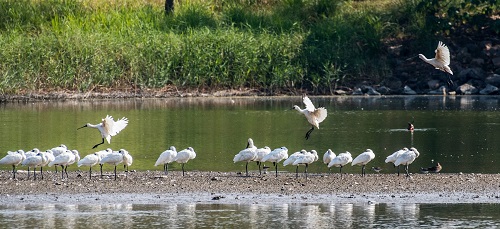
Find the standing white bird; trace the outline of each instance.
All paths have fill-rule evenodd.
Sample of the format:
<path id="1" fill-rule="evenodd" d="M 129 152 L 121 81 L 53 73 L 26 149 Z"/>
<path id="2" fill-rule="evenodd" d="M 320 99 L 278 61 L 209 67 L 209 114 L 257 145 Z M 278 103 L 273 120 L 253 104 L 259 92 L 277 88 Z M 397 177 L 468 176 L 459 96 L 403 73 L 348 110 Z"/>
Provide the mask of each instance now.
<path id="1" fill-rule="evenodd" d="M 310 164 L 318 160 L 318 156 L 317 151 L 313 150 L 310 151 L 312 152 L 306 152 L 305 154 L 299 155 L 299 156 L 292 164 L 297 166 L 300 165 L 305 165 L 305 170 L 306 180 L 308 176 L 307 169 L 309 165 Z M 298 178 L 298 174 L 296 170 L 296 178 Z"/>
<path id="2" fill-rule="evenodd" d="M 183 177 L 185 174 L 184 166 L 188 161 L 193 159 L 196 158 L 196 154 L 193 148 L 191 147 L 187 147 L 189 148 L 179 151 L 174 159 L 175 162 L 183 164 L 182 165 Z"/>
<path id="3" fill-rule="evenodd" d="M 19 150 L 14 152 L 11 151 L 7 152 L 7 155 L 1 159 L 0 160 L 0 165 L 11 165 L 13 169 L 12 171 L 13 175 L 13 179 L 15 179 L 16 171 L 15 169 L 17 165 L 18 165 L 25 159 L 25 155 L 23 150 Z"/>
<path id="4" fill-rule="evenodd" d="M 386 157 L 385 163 L 395 163 L 395 162 L 400 155 L 409 150 L 405 147 L 401 149 Z M 399 166 L 397 166 L 397 170 L 398 176 L 400 175 L 400 171 Z"/>
<path id="5" fill-rule="evenodd" d="M 124 161 L 123 161 L 125 172 L 127 173 L 129 172 L 128 167 L 132 165 L 133 161 L 133 157 L 131 156 L 127 150 L 123 149 L 119 150 L 122 151 L 124 155 Z"/>
<path id="6" fill-rule="evenodd" d="M 105 149 L 107 150 L 102 150 L 94 153 L 99 156 L 100 173 L 102 179 L 103 175 L 103 170 L 102 172 L 103 163 L 100 161 L 109 154 L 113 153 L 113 150 L 110 148 Z"/>
<path id="7" fill-rule="evenodd" d="M 350 152 L 346 151 L 345 153 L 340 153 L 338 156 L 331 160 L 331 161 L 328 165 L 329 168 L 333 166 L 338 167 L 340 167 L 340 172 L 342 178 L 342 171 L 341 171 L 344 165 L 345 166 L 347 164 L 352 162 L 352 160 L 353 160 L 351 155 Z"/>
<path id="8" fill-rule="evenodd" d="M 371 149 L 367 149 L 366 151 L 356 157 L 352 162 L 352 166 L 357 165 L 361 165 L 362 167 L 362 174 L 363 178 L 366 174 L 365 169 L 366 164 L 368 163 L 375 158 L 375 154 L 374 153 Z"/>
<path id="9" fill-rule="evenodd" d="M 29 178 L 29 168 L 32 167 L 33 167 L 34 180 L 36 180 L 36 167 L 39 166 L 42 168 L 43 164 L 45 164 L 47 160 L 47 158 L 44 154 L 46 153 L 44 152 L 38 152 L 37 155 L 26 158 L 22 163 L 23 166 L 28 166 L 28 180 Z M 43 178 L 43 172 L 41 168 L 42 180 Z"/>
<path id="10" fill-rule="evenodd" d="M 105 138 L 110 145 L 111 137 L 116 135 L 117 134 L 126 127 L 128 123 L 128 119 L 124 117 L 120 119 L 115 122 L 112 116 L 107 115 L 106 118 L 102 119 L 101 123 L 95 125 L 88 123 L 85 125 L 77 129 L 77 130 L 85 127 L 97 128 L 100 132 L 102 137 L 102 142 L 95 145 L 95 146 L 92 147 L 95 148 L 100 145 L 104 144 L 104 140 Z"/>
<path id="11" fill-rule="evenodd" d="M 69 178 L 67 171 L 67 167 L 75 162 L 76 159 L 75 152 L 68 150 L 65 151 L 65 152 L 61 154 L 54 158 L 54 161 L 51 162 L 47 165 L 50 167 L 56 165 L 57 165 L 61 166 L 62 172 L 62 179 L 64 179 L 64 174 L 66 174 L 66 177 Z"/>
<path id="12" fill-rule="evenodd" d="M 284 167 L 288 165 L 293 165 L 296 160 L 301 156 L 307 153 L 307 151 L 303 149 L 301 151 L 295 152 L 289 156 L 288 157 L 283 163 L 283 165 Z M 298 164 L 296 167 L 296 179 L 298 176 Z"/>
<path id="13" fill-rule="evenodd" d="M 262 162 L 266 162 L 267 161 L 272 162 L 275 167 L 276 175 L 277 178 L 278 172 L 277 174 L 278 164 L 280 161 L 288 158 L 288 149 L 285 147 L 281 147 L 276 149 L 275 149 L 265 156 L 264 157 L 262 160 Z"/>
<path id="14" fill-rule="evenodd" d="M 254 144 L 252 139 L 250 138 L 248 139 L 247 148 L 242 150 L 237 154 L 234 157 L 233 161 L 234 163 L 239 162 L 246 162 L 246 174 L 247 178 L 249 176 L 248 171 L 248 163 L 253 160 L 256 159 L 257 155 L 257 148 Z"/>
<path id="15" fill-rule="evenodd" d="M 92 177 L 92 167 L 100 162 L 100 158 L 98 154 L 97 153 L 93 153 L 86 156 L 77 163 L 78 167 L 85 166 L 89 166 L 89 179 L 93 178 Z"/>
<path id="16" fill-rule="evenodd" d="M 68 150 L 67 146 L 63 144 L 60 145 L 56 147 L 52 147 L 54 148 L 50 149 L 53 153 L 54 158 L 63 153 L 67 150 Z M 55 167 L 55 171 L 56 173 L 58 172 L 57 169 L 57 164 Z"/>
<path id="17" fill-rule="evenodd" d="M 330 149 L 328 149 L 323 156 L 323 163 L 327 165 L 336 157 L 336 154 Z M 329 169 L 330 172 L 331 170 L 331 168 L 327 168 Z"/>
<path id="18" fill-rule="evenodd" d="M 420 155 L 417 149 L 413 147 L 411 149 L 400 155 L 394 163 L 395 166 L 404 165 L 405 165 L 406 175 L 408 177 L 410 176 L 409 173 L 408 169 L 409 165 L 410 164 Z"/>
<path id="19" fill-rule="evenodd" d="M 437 47 L 435 51 L 435 57 L 431 59 L 427 59 L 423 54 L 419 54 L 419 58 L 426 62 L 430 64 L 437 69 L 442 70 L 440 71 L 446 72 L 452 75 L 454 74 L 449 66 L 450 62 L 450 53 L 448 48 L 445 44 L 440 41 L 439 41 Z M 448 75 L 448 77 L 450 82 L 453 83 L 449 77 Z"/>
<path id="20" fill-rule="evenodd" d="M 270 147 L 266 146 L 265 147 L 257 149 L 256 154 L 256 158 L 254 160 L 257 164 L 259 168 L 259 175 L 262 175 L 261 170 L 261 165 L 263 165 L 262 159 L 268 154 L 272 151 L 271 150 Z"/>
<path id="21" fill-rule="evenodd" d="M 292 109 L 294 109 L 303 114 L 304 114 L 308 122 L 312 125 L 311 129 L 307 132 L 305 137 L 307 141 L 310 136 L 311 132 L 313 131 L 315 127 L 319 130 L 319 124 L 323 121 L 324 121 L 327 116 L 327 111 L 324 107 L 316 108 L 315 107 L 311 101 L 307 96 L 303 96 L 303 102 L 306 106 L 305 109 L 301 109 L 298 105 L 294 105 Z"/>
<path id="22" fill-rule="evenodd" d="M 176 149 L 174 146 L 170 146 L 170 148 L 161 153 L 155 164 L 155 166 L 157 166 L 163 164 L 164 174 L 167 175 L 168 173 L 168 164 L 172 162 L 174 162 L 174 158 L 176 157 L 177 153 Z"/>
<path id="23" fill-rule="evenodd" d="M 114 165 L 114 169 L 115 181 L 117 178 L 117 174 L 116 169 L 117 165 L 123 162 L 124 162 L 124 151 L 120 150 L 121 151 L 113 152 L 108 154 L 103 158 L 101 159 L 100 163 L 103 164 L 109 164 Z"/>

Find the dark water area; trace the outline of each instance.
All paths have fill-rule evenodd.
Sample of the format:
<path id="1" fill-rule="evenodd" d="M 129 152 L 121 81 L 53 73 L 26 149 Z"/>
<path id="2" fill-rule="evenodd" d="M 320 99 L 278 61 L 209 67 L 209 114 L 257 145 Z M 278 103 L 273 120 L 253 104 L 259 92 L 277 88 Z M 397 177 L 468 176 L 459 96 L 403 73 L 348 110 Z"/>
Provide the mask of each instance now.
<path id="1" fill-rule="evenodd" d="M 291 109 L 294 104 L 304 107 L 300 97 L 179 98 L 41 102 L 27 103 L 0 103 L 0 150 L 3 156 L 8 150 L 22 149 L 26 151 L 36 148 L 44 150 L 63 144 L 79 151 L 82 158 L 86 155 L 109 147 L 114 150 L 127 149 L 134 158 L 134 163 L 130 168 L 137 170 L 161 170 L 161 167 L 153 167 L 157 157 L 172 145 L 181 150 L 191 146 L 196 150 L 197 157 L 186 165 L 186 170 L 215 171 L 244 171 L 245 163 L 232 163 L 233 156 L 246 147 L 248 137 L 252 138 L 258 148 L 268 146 L 273 149 L 286 145 L 290 154 L 302 149 L 317 150 L 321 158 L 328 149 L 332 149 L 336 154 L 348 151 L 355 157 L 369 148 L 375 152 L 376 158 L 366 166 L 382 166 L 382 173 L 394 172 L 393 166 L 383 163 L 386 157 L 402 147 L 416 147 L 421 154 L 409 169 L 417 173 L 420 167 L 429 167 L 438 162 L 443 165 L 442 173 L 498 173 L 500 125 L 499 96 L 395 96 L 391 97 L 310 97 L 314 104 L 328 109 L 328 116 L 318 130 L 314 130 L 309 141 L 303 137 L 310 127 L 304 116 Z M 111 144 L 106 143 L 93 150 L 92 146 L 102 141 L 99 132 L 95 129 L 87 128 L 75 130 L 86 123 L 97 123 L 108 114 L 115 118 L 128 117 L 129 125 L 111 140 Z M 321 161 L 311 164 L 308 172 L 326 172 L 327 168 Z M 348 166 L 343 171 L 350 173 L 359 173 L 361 168 Z M 412 134 L 406 130 L 407 122 L 414 122 L 415 130 Z M 180 165 L 174 163 L 169 168 L 180 171 Z M 252 163 L 248 169 L 257 171 L 257 166 Z M 294 171 L 292 166 L 279 169 Z M 105 166 L 105 170 L 112 170 L 112 166 Z M 79 169 L 74 164 L 69 170 Z M 11 169 L 8 165 L 0 169 Z"/>

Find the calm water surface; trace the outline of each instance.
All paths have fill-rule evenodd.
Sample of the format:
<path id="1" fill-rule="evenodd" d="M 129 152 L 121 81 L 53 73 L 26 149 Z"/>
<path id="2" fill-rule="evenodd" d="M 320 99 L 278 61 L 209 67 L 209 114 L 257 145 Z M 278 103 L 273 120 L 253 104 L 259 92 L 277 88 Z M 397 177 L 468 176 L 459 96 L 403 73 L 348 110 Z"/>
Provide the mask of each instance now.
<path id="1" fill-rule="evenodd" d="M 439 161 L 443 166 L 442 172 L 499 173 L 500 149 L 500 117 L 498 96 L 456 96 L 452 97 L 434 96 L 410 96 L 406 97 L 311 97 L 314 104 L 328 108 L 328 117 L 320 126 L 321 130 L 314 130 L 309 141 L 303 138 L 310 126 L 305 118 L 290 107 L 295 104 L 302 106 L 301 97 L 201 98 L 140 99 L 101 101 L 40 102 L 30 103 L 0 103 L 0 152 L 21 149 L 30 150 L 36 147 L 43 150 L 65 143 L 69 148 L 79 150 L 82 157 L 93 152 L 92 146 L 101 141 L 100 135 L 96 129 L 87 128 L 75 130 L 86 123 L 97 123 L 108 114 L 116 118 L 127 117 L 130 121 L 128 127 L 112 139 L 112 143 L 99 146 L 98 151 L 110 147 L 116 150 L 123 148 L 128 150 L 135 159 L 131 169 L 142 170 L 162 170 L 153 166 L 159 154 L 173 144 L 179 150 L 192 146 L 197 153 L 197 158 L 187 164 L 186 170 L 219 171 L 244 171 L 244 163 L 233 164 L 232 160 L 235 154 L 245 147 L 250 136 L 258 147 L 268 146 L 274 149 L 283 146 L 289 147 L 290 154 L 301 149 L 316 149 L 321 156 L 330 148 L 337 154 L 348 150 L 355 157 L 369 147 L 378 156 L 368 165 L 384 167 L 386 173 L 393 171 L 392 165 L 383 164 L 386 156 L 403 147 L 415 146 L 422 155 L 412 164 L 413 172 L 418 172 L 418 168 L 430 166 Z M 310 172 L 323 172 L 327 170 L 323 164 L 315 163 L 310 166 Z M 405 130 L 407 123 L 413 120 L 417 130 L 412 134 Z M 347 166 L 344 171 L 351 173 L 358 173 L 359 168 Z M 170 168 L 180 171 L 180 166 L 174 163 Z M 254 171 L 258 168 L 253 164 L 248 167 Z M 285 166 L 284 170 L 295 170 Z M 112 166 L 105 166 L 109 171 Z M 68 168 L 75 170 L 75 166 Z"/>
<path id="2" fill-rule="evenodd" d="M 382 228 L 413 228 L 417 227 L 434 228 L 448 228 L 452 227 L 465 228 L 496 228 L 500 223 L 500 204 L 275 204 L 271 205 L 261 204 L 196 204 L 153 205 L 128 204 L 106 205 L 0 205 L 0 228 L 150 228 L 154 227 L 171 228 L 286 228 L 362 228 L 370 227 Z"/>

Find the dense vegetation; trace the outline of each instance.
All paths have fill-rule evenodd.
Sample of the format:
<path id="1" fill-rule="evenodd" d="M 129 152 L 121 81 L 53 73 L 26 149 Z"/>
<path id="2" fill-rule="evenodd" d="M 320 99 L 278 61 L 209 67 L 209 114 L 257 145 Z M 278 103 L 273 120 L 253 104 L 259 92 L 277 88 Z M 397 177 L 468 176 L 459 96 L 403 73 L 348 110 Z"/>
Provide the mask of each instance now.
<path id="1" fill-rule="evenodd" d="M 163 0 L 102 0 L 84 1 L 62 0 L 22 0 L 18 1 L 0 1 L 0 93 L 16 93 L 33 90 L 57 90 L 88 91 L 106 88 L 117 89 L 128 88 L 139 89 L 172 86 L 191 89 L 256 88 L 269 93 L 305 89 L 315 93 L 330 94 L 335 87 L 354 84 L 361 81 L 376 83 L 391 75 L 391 63 L 387 55 L 387 47 L 391 44 L 410 39 L 415 50 L 438 39 L 457 34 L 484 32 L 500 35 L 499 11 L 500 0 L 375 0 L 358 1 L 336 0 L 188 0 L 176 1 L 174 12 L 165 14 Z"/>

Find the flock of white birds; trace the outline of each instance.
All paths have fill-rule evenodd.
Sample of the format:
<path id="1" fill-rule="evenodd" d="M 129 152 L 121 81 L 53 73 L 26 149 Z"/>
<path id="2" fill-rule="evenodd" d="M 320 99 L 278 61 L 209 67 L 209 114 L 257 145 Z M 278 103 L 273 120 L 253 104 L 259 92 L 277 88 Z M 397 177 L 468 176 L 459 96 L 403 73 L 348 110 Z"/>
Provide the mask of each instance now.
<path id="1" fill-rule="evenodd" d="M 318 154 L 316 150 L 307 151 L 303 149 L 294 153 L 289 156 L 287 147 L 282 147 L 271 150 L 267 145 L 263 148 L 257 148 L 254 144 L 253 140 L 249 137 L 247 147 L 234 156 L 233 163 L 244 162 L 246 163 L 246 176 L 249 176 L 248 171 L 248 162 L 256 162 L 259 167 L 259 172 L 260 176 L 262 173 L 260 165 L 266 162 L 272 162 L 275 167 L 276 178 L 278 175 L 278 163 L 283 162 L 283 166 L 291 165 L 296 166 L 296 177 L 298 177 L 298 167 L 301 165 L 305 166 L 305 175 L 307 179 L 307 169 L 309 165 L 319 160 Z M 357 165 L 362 166 L 362 176 L 366 176 L 365 166 L 376 157 L 374 153 L 370 148 L 353 159 L 351 153 L 347 152 L 336 155 L 330 148 L 323 154 L 323 163 L 327 165 L 328 168 L 335 167 L 339 167 L 341 176 L 342 176 L 342 168 L 349 163 L 353 166 Z M 408 166 L 420 155 L 417 149 L 413 147 L 409 149 L 405 147 L 388 156 L 385 161 L 387 163 L 393 163 L 398 169 L 398 176 L 399 174 L 399 166 L 404 164 L 405 168 L 406 174 L 409 177 Z"/>

